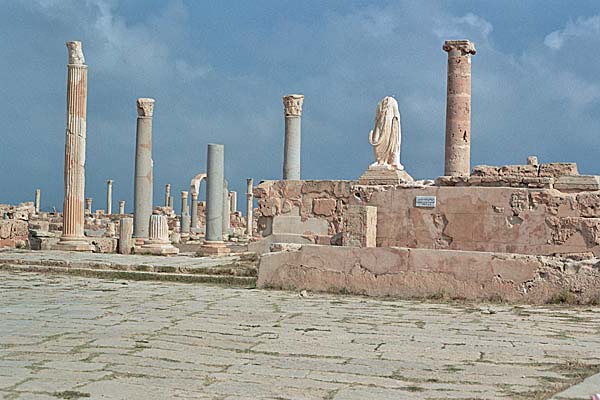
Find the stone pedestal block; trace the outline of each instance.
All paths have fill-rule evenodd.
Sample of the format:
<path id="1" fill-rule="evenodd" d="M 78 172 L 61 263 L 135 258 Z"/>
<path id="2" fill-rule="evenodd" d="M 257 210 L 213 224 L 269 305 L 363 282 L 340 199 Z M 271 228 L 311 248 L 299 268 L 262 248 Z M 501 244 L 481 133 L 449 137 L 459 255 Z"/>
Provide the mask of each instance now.
<path id="1" fill-rule="evenodd" d="M 386 166 L 370 166 L 359 179 L 359 184 L 364 185 L 393 185 L 415 181 L 406 171 L 402 170 L 391 169 Z"/>

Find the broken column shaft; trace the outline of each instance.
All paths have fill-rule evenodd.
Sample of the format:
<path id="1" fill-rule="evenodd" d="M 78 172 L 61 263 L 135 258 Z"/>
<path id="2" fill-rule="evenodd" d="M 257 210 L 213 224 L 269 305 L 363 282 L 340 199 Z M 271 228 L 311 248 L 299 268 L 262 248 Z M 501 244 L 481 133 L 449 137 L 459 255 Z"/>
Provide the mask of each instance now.
<path id="1" fill-rule="evenodd" d="M 111 213 L 112 215 L 112 190 L 113 180 L 109 180 L 111 179 L 107 180 L 107 205 L 106 214 L 110 215 Z"/>
<path id="2" fill-rule="evenodd" d="M 253 178 L 247 178 L 247 229 L 246 231 L 247 235 L 251 237 L 253 233 Z"/>
<path id="3" fill-rule="evenodd" d="M 226 254 L 230 252 L 223 242 L 223 198 L 224 176 L 224 146 L 221 144 L 208 144 L 207 165 L 206 207 L 206 229 L 205 240 L 201 249 L 200 253 L 204 255 Z"/>
<path id="4" fill-rule="evenodd" d="M 442 49 L 448 53 L 447 89 L 446 130 L 445 157 L 445 176 L 470 176 L 471 119 L 471 57 L 476 51 L 473 43 L 467 40 L 453 40 L 445 42 Z"/>

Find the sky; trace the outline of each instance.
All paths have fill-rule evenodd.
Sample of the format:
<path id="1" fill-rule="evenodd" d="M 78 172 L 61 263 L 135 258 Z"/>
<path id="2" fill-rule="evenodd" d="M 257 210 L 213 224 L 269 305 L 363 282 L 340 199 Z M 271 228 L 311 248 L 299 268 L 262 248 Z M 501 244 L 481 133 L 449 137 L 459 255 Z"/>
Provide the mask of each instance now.
<path id="1" fill-rule="evenodd" d="M 537 155 L 541 162 L 576 161 L 582 174 L 600 173 L 600 5 L 597 1 L 509 0 L 502 1 L 232 0 L 228 2 L 188 0 L 0 0 L 0 92 L 0 203 L 32 202 L 36 188 L 42 188 L 42 209 L 62 209 L 66 100 L 67 52 L 65 41 L 81 40 L 89 69 L 86 171 L 86 196 L 94 199 L 93 209 L 106 207 L 106 179 L 113 179 L 113 205 L 125 199 L 127 212 L 132 212 L 137 97 L 155 97 L 153 144 L 155 205 L 164 204 L 164 185 L 170 182 L 178 210 L 181 190 L 188 190 L 191 177 L 206 170 L 207 143 L 225 144 L 226 179 L 238 194 L 239 208 L 245 211 L 245 181 L 250 176 L 256 181 L 282 178 L 284 126 L 282 96 L 293 93 L 305 94 L 302 121 L 302 179 L 357 179 L 374 159 L 368 139 L 377 103 L 386 95 L 397 98 L 401 115 L 402 142 L 401 161 L 409 174 L 418 179 L 432 179 L 443 174 L 447 54 L 440 48 L 446 39 L 470 39 L 478 50 L 472 61 L 472 165 L 524 164 L 528 155 Z"/>

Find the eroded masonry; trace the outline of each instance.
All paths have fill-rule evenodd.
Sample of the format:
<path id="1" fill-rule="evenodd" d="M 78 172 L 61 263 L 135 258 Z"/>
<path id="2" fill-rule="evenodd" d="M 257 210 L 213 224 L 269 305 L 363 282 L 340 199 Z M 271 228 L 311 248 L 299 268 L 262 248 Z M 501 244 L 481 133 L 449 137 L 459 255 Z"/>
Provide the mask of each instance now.
<path id="1" fill-rule="evenodd" d="M 137 133 L 133 216 L 125 213 L 125 200 L 119 200 L 118 213 L 113 213 L 113 188 L 118 193 L 118 179 L 107 179 L 106 208 L 93 210 L 91 197 L 85 200 L 85 136 L 87 71 L 80 42 L 69 42 L 67 127 L 66 131 L 64 213 L 44 211 L 41 191 L 36 188 L 34 202 L 0 207 L 0 246 L 42 250 L 57 249 L 103 253 L 140 254 L 185 257 L 218 257 L 252 253 L 257 255 L 257 283 L 259 287 L 342 292 L 379 296 L 464 298 L 540 302 L 567 295 L 579 302 L 600 302 L 600 176 L 580 175 L 574 162 L 541 162 L 533 155 L 521 165 L 471 167 L 471 68 L 476 45 L 466 40 L 450 40 L 442 46 L 448 57 L 444 175 L 430 180 L 414 180 L 401 161 L 401 121 L 398 100 L 385 96 L 376 107 L 373 130 L 365 136 L 365 152 L 370 144 L 375 158 L 360 177 L 348 180 L 303 180 L 301 165 L 301 120 L 305 97 L 299 93 L 283 96 L 284 136 L 282 180 L 258 181 L 247 178 L 246 215 L 237 210 L 237 193 L 228 191 L 226 148 L 221 144 L 208 144 L 205 169 L 190 177 L 190 187 L 181 188 L 181 214 L 174 213 L 175 189 L 166 183 L 164 205 L 152 204 L 154 164 L 152 158 L 152 119 L 155 115 L 155 101 L 150 98 L 137 98 Z M 206 199 L 200 199 L 203 182 L 206 186 Z"/>

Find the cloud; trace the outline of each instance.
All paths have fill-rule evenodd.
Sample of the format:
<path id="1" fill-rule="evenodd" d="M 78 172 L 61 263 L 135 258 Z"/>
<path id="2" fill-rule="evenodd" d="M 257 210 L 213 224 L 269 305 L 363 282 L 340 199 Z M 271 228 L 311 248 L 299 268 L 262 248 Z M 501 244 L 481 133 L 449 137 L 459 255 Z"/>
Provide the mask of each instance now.
<path id="1" fill-rule="evenodd" d="M 568 21 L 564 29 L 554 31 L 547 35 L 544 40 L 544 44 L 551 49 L 558 50 L 562 48 L 566 41 L 583 39 L 597 41 L 600 33 L 600 16 L 596 15 L 588 18 L 580 17 L 574 22 L 572 21 Z"/>

